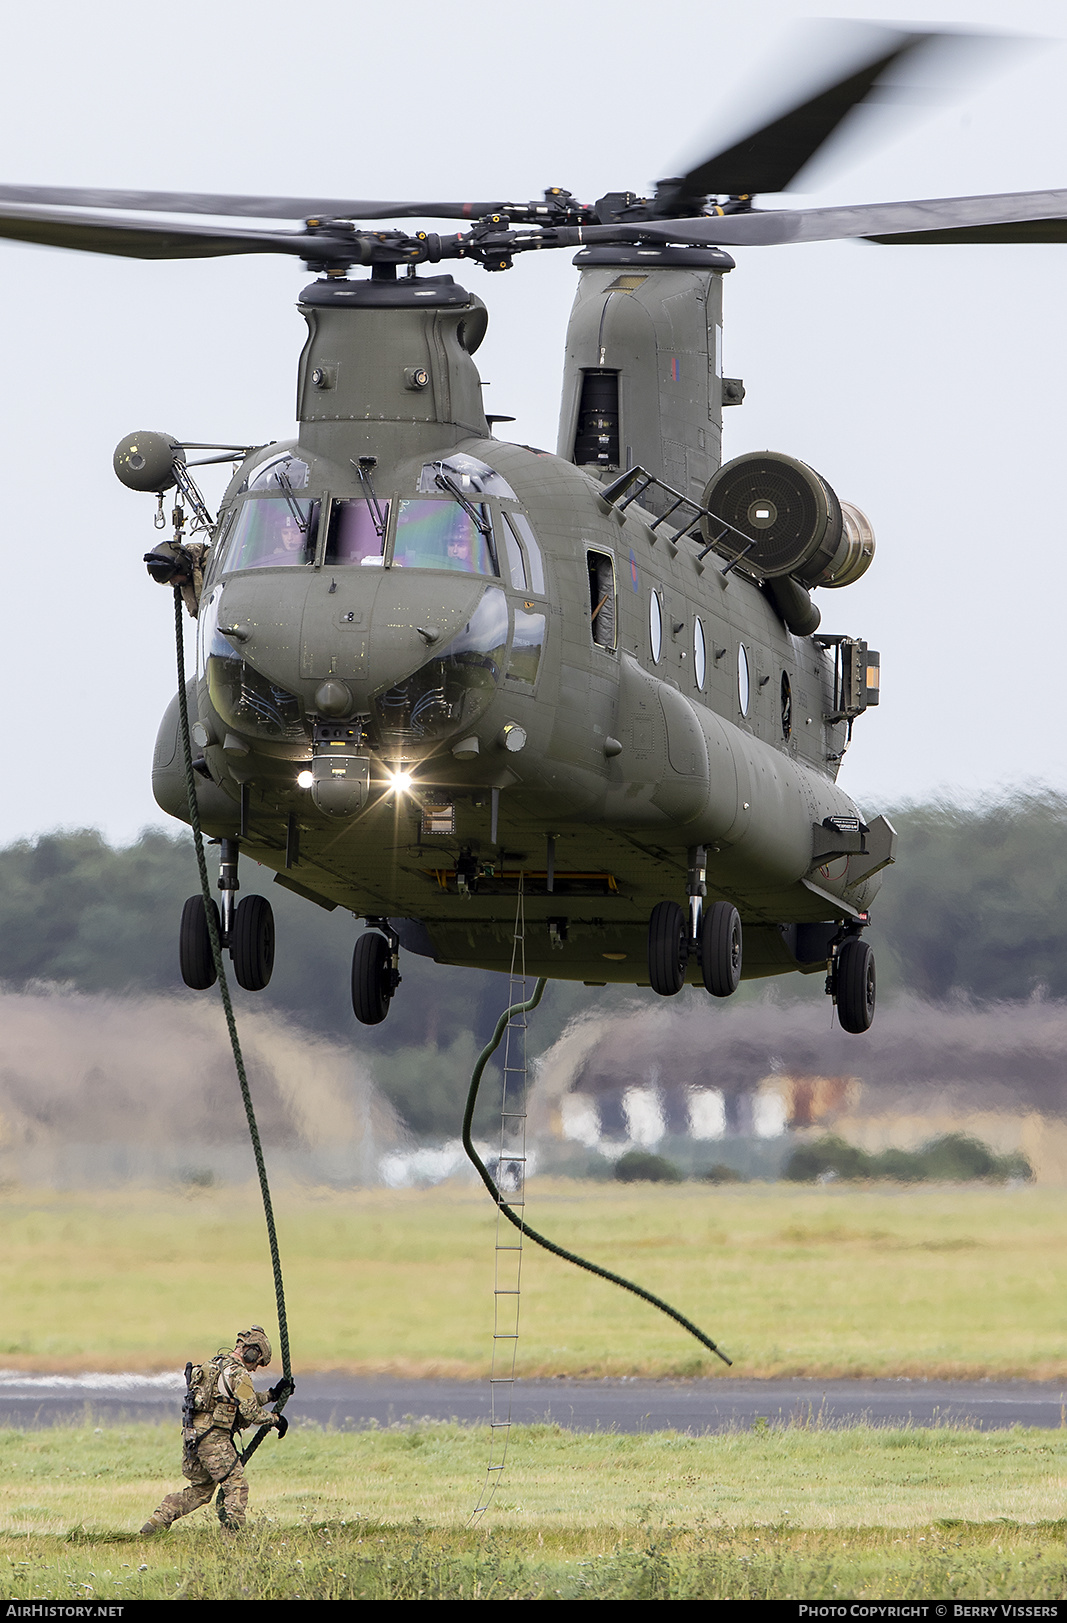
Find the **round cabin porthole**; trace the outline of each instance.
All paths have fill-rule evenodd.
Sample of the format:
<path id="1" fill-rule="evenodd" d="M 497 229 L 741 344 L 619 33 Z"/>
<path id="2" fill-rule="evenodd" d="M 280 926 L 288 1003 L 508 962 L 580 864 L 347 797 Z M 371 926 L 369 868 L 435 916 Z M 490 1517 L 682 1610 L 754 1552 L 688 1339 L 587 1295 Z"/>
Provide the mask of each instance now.
<path id="1" fill-rule="evenodd" d="M 706 649 L 705 638 L 701 620 L 697 617 L 694 622 L 694 672 L 696 685 L 699 690 L 703 690 L 706 677 Z"/>
<path id="2" fill-rule="evenodd" d="M 738 694 L 740 710 L 743 717 L 748 715 L 750 700 L 750 686 L 749 667 L 747 653 L 743 644 L 739 644 L 738 659 Z"/>
<path id="3" fill-rule="evenodd" d="M 650 595 L 649 606 L 649 629 L 651 650 L 653 661 L 658 663 L 661 657 L 662 643 L 662 611 L 659 597 L 657 592 L 653 591 Z"/>

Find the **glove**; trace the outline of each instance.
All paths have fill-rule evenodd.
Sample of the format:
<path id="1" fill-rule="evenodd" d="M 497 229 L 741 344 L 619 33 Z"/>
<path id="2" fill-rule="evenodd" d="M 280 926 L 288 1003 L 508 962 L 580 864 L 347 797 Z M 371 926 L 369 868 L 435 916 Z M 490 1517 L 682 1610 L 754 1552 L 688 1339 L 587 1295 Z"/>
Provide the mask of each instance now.
<path id="1" fill-rule="evenodd" d="M 287 1400 L 295 1390 L 295 1382 L 291 1376 L 285 1376 L 273 1387 L 269 1389 L 267 1394 L 268 1400 L 275 1402 Z"/>
<path id="2" fill-rule="evenodd" d="M 275 1416 L 275 1423 L 278 1434 L 279 1440 L 284 1438 L 289 1428 L 289 1423 L 284 1414 Z"/>

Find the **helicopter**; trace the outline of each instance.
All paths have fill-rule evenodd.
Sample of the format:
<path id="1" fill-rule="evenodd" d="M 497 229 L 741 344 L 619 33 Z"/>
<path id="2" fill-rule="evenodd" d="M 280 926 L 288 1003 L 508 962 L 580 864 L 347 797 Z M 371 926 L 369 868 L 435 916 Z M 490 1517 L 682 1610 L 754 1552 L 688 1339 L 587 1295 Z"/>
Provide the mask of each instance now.
<path id="1" fill-rule="evenodd" d="M 721 374 L 722 288 L 732 247 L 856 237 L 882 242 L 1061 241 L 1067 234 L 1067 193 L 1049 192 L 806 210 L 758 209 L 757 195 L 784 191 L 846 117 L 936 35 L 879 33 L 860 66 L 647 197 L 615 191 L 586 206 L 558 187 L 536 202 L 384 202 L 0 187 L 0 236 L 142 259 L 286 252 L 318 277 L 299 296 L 309 335 L 298 367 L 296 440 L 259 446 L 210 446 L 142 432 L 120 441 L 114 464 L 124 484 L 162 499 L 175 490 L 174 535 L 148 555 L 150 574 L 182 592 L 197 621 L 198 672 L 188 687 L 200 820 L 220 846 L 219 925 L 240 985 L 255 992 L 270 981 L 274 923 L 267 897 L 237 894 L 241 851 L 306 901 L 364 918 L 351 969 L 354 1014 L 368 1025 L 384 1020 L 399 986 L 401 950 L 468 967 L 507 968 L 520 893 L 529 971 L 593 985 L 637 982 L 670 997 L 690 983 L 725 998 L 747 977 L 821 973 L 845 1030 L 862 1033 L 874 1017 L 875 966 L 864 932 L 896 835 L 885 817 L 866 818 L 835 781 L 856 720 L 878 702 L 879 657 L 861 638 L 824 632 L 812 594 L 856 581 L 874 557 L 870 523 L 810 467 L 778 452 L 753 452 L 720 465 L 722 409 L 742 403 L 744 385 Z M 580 282 L 567 337 L 557 452 L 505 443 L 484 411 L 474 357 L 487 325 L 483 301 L 431 267 L 462 259 L 502 272 L 524 251 L 575 250 Z M 158 804 L 188 822 L 176 697 L 159 727 L 152 780 Z M 178 955 L 185 984 L 202 989 L 214 980 L 203 901 L 192 897 L 182 913 Z M 207 510 L 188 453 L 236 464 L 218 513 Z M 299 231 L 135 218 L 138 212 L 304 220 Z M 366 228 L 365 221 L 461 221 L 458 234 Z"/>

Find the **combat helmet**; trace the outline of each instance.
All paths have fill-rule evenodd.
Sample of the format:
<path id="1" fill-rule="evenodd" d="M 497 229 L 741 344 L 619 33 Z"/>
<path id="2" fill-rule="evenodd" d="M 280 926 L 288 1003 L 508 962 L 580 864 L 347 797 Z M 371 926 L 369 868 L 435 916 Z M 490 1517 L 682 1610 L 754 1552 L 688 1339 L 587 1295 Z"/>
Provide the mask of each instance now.
<path id="1" fill-rule="evenodd" d="M 270 1364 L 272 1357 L 272 1347 L 264 1329 L 259 1325 L 252 1325 L 250 1329 L 238 1333 L 235 1344 L 256 1348 L 260 1356 L 260 1365 L 264 1367 Z"/>

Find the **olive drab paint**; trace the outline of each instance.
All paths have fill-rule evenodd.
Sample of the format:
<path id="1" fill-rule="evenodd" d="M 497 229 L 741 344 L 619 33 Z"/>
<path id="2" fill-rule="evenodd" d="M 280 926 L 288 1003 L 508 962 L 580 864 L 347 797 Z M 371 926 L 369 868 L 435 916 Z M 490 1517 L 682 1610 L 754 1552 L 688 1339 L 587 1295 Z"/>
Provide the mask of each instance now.
<path id="1" fill-rule="evenodd" d="M 757 448 L 721 464 L 722 410 L 743 404 L 744 382 L 722 375 L 722 296 L 732 248 L 860 238 L 888 244 L 1065 241 L 1067 190 L 814 208 L 762 207 L 757 195 L 785 193 L 854 110 L 943 78 L 945 54 L 996 46 L 992 39 L 850 22 L 812 40 L 824 71 L 776 88 L 741 138 L 643 194 L 618 190 L 587 204 L 557 185 L 530 202 L 235 196 L 0 184 L 0 238 L 149 259 L 288 253 L 317 277 L 300 297 L 309 332 L 297 375 L 298 438 L 261 447 L 210 446 L 139 432 L 119 444 L 114 469 L 131 489 L 174 496 L 174 534 L 145 557 L 152 578 L 175 588 L 198 621 L 198 673 L 188 686 L 201 817 L 221 843 L 220 930 L 242 987 L 261 990 L 274 960 L 273 914 L 262 895 L 235 901 L 241 848 L 306 900 L 365 919 L 352 961 L 353 1011 L 365 1024 L 383 1020 L 399 984 L 402 949 L 461 966 L 508 967 L 519 886 L 526 905 L 525 965 L 535 976 L 645 984 L 666 997 L 690 981 L 727 997 L 741 976 L 823 972 L 844 1030 L 867 1030 L 875 1007 L 874 961 L 862 934 L 896 837 L 885 817 L 866 818 L 836 783 L 854 723 L 879 700 L 880 657 L 859 635 L 822 626 L 823 593 L 858 580 L 874 558 L 872 526 L 814 470 L 786 454 Z M 578 290 L 568 329 L 557 452 L 497 440 L 474 360 L 488 322 L 484 304 L 435 267 L 462 259 L 501 273 L 522 253 L 576 250 Z M 160 806 L 188 817 L 176 698 L 157 737 L 153 781 Z M 208 914 L 202 897 L 187 901 L 178 938 L 181 973 L 190 988 L 211 985 Z M 216 517 L 195 484 L 193 450 L 240 463 Z M 412 221 L 461 223 L 442 235 Z"/>
<path id="2" fill-rule="evenodd" d="M 190 688 L 199 745 L 199 811 L 206 831 L 239 847 L 301 896 L 375 921 L 395 944 L 451 964 L 506 969 L 521 873 L 529 973 L 595 983 L 647 984 L 649 914 L 664 898 L 685 902 L 694 849 L 702 851 L 705 900 L 731 902 L 743 921 L 745 976 L 825 970 L 834 942 L 861 928 L 895 843 L 887 821 L 866 820 L 835 780 L 853 720 L 875 695 L 843 682 L 867 651 L 857 640 L 789 630 L 815 616 L 807 589 L 784 576 L 777 594 L 754 560 L 677 528 L 695 516 L 721 461 L 721 285 L 732 261 L 717 249 L 585 250 L 568 337 L 558 453 L 497 441 L 484 415 L 474 352 L 485 330 L 485 307 L 448 277 L 320 278 L 300 296 L 309 336 L 298 366 L 298 439 L 254 450 L 239 466 L 217 517 L 200 606 L 198 676 Z M 174 817 L 187 818 L 174 700 L 161 725 L 152 779 L 158 803 Z M 639 499 L 612 498 L 612 482 L 636 467 L 654 477 Z M 684 978 L 701 983 L 696 955 Z"/>

